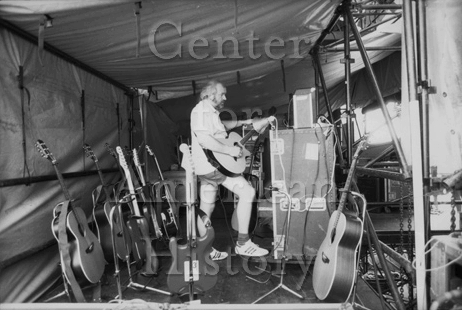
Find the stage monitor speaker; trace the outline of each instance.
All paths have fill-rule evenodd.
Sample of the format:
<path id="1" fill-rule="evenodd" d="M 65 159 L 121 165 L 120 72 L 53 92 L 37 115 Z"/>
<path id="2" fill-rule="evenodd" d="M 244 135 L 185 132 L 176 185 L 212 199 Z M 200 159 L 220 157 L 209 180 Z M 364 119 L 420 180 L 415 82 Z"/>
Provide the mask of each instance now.
<path id="1" fill-rule="evenodd" d="M 335 162 L 333 126 L 320 127 L 316 128 L 272 131 L 270 132 L 271 180 L 272 186 L 288 193 L 291 199 L 291 217 L 289 234 L 285 236 L 285 225 L 287 225 L 287 214 L 289 206 L 288 199 L 285 195 L 272 190 L 273 233 L 274 239 L 273 247 L 275 260 L 283 257 L 284 238 L 288 238 L 288 246 L 285 254 L 289 257 L 312 258 L 316 255 L 326 233 L 331 213 L 335 210 L 336 196 L 336 191 L 333 171 Z"/>
<path id="2" fill-rule="evenodd" d="M 296 90 L 293 96 L 293 127 L 297 129 L 300 128 L 311 128 L 315 126 L 317 117 L 315 95 L 315 88 L 311 88 L 305 89 Z"/>

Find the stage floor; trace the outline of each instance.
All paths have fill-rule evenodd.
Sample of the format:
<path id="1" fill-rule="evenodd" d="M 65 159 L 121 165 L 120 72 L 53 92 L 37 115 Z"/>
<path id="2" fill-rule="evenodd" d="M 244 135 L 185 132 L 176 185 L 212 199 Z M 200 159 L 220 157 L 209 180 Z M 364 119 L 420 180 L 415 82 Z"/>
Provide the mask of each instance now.
<path id="1" fill-rule="evenodd" d="M 227 305 L 238 304 L 252 304 L 259 298 L 269 292 L 280 284 L 281 268 L 280 260 L 274 260 L 271 254 L 264 259 L 249 259 L 241 257 L 234 253 L 234 243 L 236 239 L 236 232 L 232 230 L 230 222 L 232 211 L 232 205 L 223 208 L 218 205 L 212 220 L 216 236 L 213 246 L 222 251 L 228 251 L 229 256 L 226 260 L 216 262 L 218 267 L 217 282 L 213 288 L 198 296 L 201 304 Z M 149 278 L 138 275 L 133 276 L 135 282 L 146 285 L 148 289 L 139 289 L 127 288 L 128 279 L 127 266 L 125 262 L 121 262 L 122 300 L 141 300 L 147 302 L 175 304 L 179 304 L 189 301 L 189 296 L 167 295 L 161 292 L 149 290 L 149 287 L 163 291 L 168 292 L 167 275 L 172 260 L 167 244 L 158 242 L 155 249 L 159 256 L 160 266 L 157 276 Z M 291 259 L 286 265 L 283 283 L 289 289 L 303 297 L 303 300 L 291 292 L 280 287 L 263 299 L 258 301 L 258 304 L 317 304 L 321 307 L 324 302 L 316 298 L 313 288 L 312 277 L 313 264 L 308 261 L 304 262 Z M 391 212 L 371 212 L 370 216 L 379 237 L 399 232 L 401 215 L 398 209 L 392 209 Z M 376 309 L 381 301 L 364 280 L 359 279 L 356 288 L 356 294 L 355 303 L 369 309 Z M 114 274 L 114 265 L 107 265 L 101 288 L 101 303 L 107 303 L 115 300 L 119 292 Z M 263 229 L 258 231 L 253 241 L 261 246 L 271 250 L 273 240 L 271 231 Z M 63 291 L 62 283 L 58 285 L 37 302 L 65 303 L 70 301 L 65 294 L 51 300 L 47 300 Z M 404 230 L 408 230 L 407 212 L 404 216 Z M 84 294 L 91 300 L 92 289 L 87 289 Z M 446 209 L 443 214 L 434 216 L 445 217 L 446 223 Z M 136 271 L 133 265 L 130 270 Z"/>

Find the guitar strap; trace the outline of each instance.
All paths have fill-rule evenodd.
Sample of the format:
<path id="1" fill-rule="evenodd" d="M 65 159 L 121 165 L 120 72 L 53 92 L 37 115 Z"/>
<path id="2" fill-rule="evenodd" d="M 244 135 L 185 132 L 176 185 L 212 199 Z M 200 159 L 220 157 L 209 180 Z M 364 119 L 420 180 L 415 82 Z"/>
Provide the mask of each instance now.
<path id="1" fill-rule="evenodd" d="M 197 214 L 198 217 L 200 217 L 206 228 L 207 227 L 211 226 L 211 221 L 207 214 L 201 209 L 200 208 L 198 204 L 196 202 L 195 206 L 195 210 Z"/>
<path id="2" fill-rule="evenodd" d="M 68 280 L 75 298 L 77 302 L 86 302 L 85 298 L 72 270 L 71 265 L 71 259 L 69 250 L 70 246 L 68 242 L 67 229 L 66 225 L 69 207 L 70 201 L 66 199 L 62 204 L 58 222 L 58 228 L 59 240 L 58 244 L 62 259 L 62 263 L 64 268 L 65 276 Z"/>

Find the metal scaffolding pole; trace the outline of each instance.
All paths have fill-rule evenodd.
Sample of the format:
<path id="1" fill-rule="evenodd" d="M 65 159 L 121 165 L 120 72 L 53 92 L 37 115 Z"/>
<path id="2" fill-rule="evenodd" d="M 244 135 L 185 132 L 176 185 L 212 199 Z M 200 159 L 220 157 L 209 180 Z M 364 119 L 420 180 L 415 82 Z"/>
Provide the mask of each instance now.
<path id="1" fill-rule="evenodd" d="M 403 150 L 399 141 L 390 116 L 380 90 L 377 80 L 373 71 L 371 63 L 369 59 L 360 35 L 352 17 L 352 14 L 349 7 L 345 7 L 345 11 L 348 16 L 348 20 L 351 26 L 351 28 L 360 51 L 361 56 L 365 66 L 366 71 L 369 77 L 376 95 L 376 98 L 379 103 L 381 108 L 388 128 L 389 128 L 390 134 L 392 138 L 393 144 L 401 164 L 401 168 L 406 179 L 411 177 L 409 169 Z"/>
<path id="2" fill-rule="evenodd" d="M 347 150 L 347 161 L 349 166 L 352 161 L 352 151 L 354 139 L 354 133 L 353 129 L 352 122 L 351 92 L 351 63 L 355 61 L 350 56 L 350 20 L 354 25 L 352 14 L 348 14 L 349 10 L 346 8 L 350 6 L 350 1 L 346 1 L 343 3 L 344 7 L 343 15 L 345 23 L 344 32 L 344 57 L 343 62 L 345 66 L 345 99 L 347 118 L 347 138 L 346 142 Z"/>
<path id="3" fill-rule="evenodd" d="M 415 240 L 416 262 L 417 305 L 418 309 L 427 309 L 428 301 L 427 281 L 425 270 L 428 264 L 426 259 L 425 250 L 425 245 L 428 239 L 429 223 L 429 208 L 427 208 L 429 200 L 425 197 L 423 161 L 422 152 L 422 132 L 421 107 L 418 100 L 417 90 L 416 67 L 414 31 L 414 26 L 412 14 L 412 4 L 410 0 L 403 0 L 403 7 L 404 25 L 405 55 L 407 72 L 408 90 L 408 97 L 410 112 L 411 142 L 413 174 L 413 194 L 414 204 Z"/>

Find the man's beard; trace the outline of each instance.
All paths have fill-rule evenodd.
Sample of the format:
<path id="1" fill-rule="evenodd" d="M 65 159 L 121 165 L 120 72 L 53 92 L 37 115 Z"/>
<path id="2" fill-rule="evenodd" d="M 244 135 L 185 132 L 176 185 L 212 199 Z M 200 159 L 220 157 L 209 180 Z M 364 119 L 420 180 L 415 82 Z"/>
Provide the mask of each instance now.
<path id="1" fill-rule="evenodd" d="M 223 108 L 224 106 L 224 100 L 222 100 L 219 104 L 217 98 L 214 97 L 212 101 L 216 104 L 216 109 L 218 110 Z"/>

